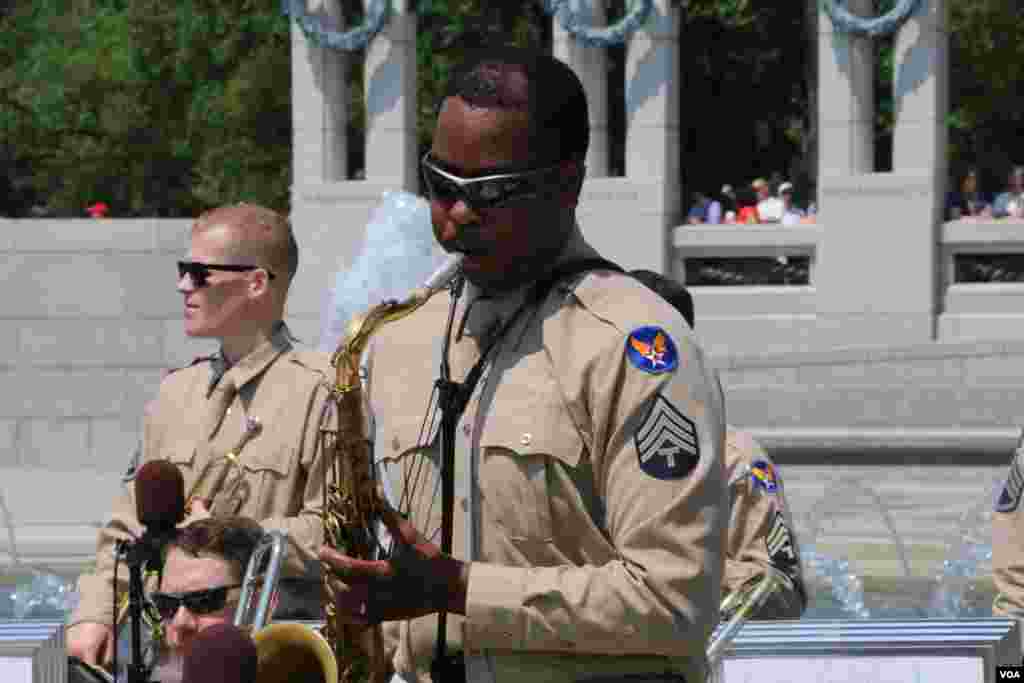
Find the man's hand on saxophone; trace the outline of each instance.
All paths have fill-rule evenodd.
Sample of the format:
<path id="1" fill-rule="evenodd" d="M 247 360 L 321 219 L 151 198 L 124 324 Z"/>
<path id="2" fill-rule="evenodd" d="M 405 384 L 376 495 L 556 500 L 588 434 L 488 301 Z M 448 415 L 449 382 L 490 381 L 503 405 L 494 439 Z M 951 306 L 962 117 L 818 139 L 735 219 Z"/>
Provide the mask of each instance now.
<path id="1" fill-rule="evenodd" d="M 385 560 L 362 560 L 346 556 L 327 546 L 320 548 L 319 556 L 326 569 L 334 575 L 333 592 L 338 618 L 354 625 L 367 626 L 386 621 L 406 620 L 442 611 L 464 615 L 470 565 L 442 553 L 439 547 L 429 541 L 409 522 L 389 507 L 380 515 L 394 542 L 391 557 Z"/>

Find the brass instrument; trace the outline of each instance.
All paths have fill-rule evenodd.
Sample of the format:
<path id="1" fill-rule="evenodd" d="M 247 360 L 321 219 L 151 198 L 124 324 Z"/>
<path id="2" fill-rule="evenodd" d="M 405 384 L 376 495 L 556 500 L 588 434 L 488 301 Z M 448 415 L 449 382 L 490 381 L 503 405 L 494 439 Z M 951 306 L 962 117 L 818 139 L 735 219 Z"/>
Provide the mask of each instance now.
<path id="1" fill-rule="evenodd" d="M 245 429 L 234 447 L 222 456 L 211 458 L 199 473 L 186 497 L 186 514 L 190 511 L 192 502 L 198 498 L 209 502 L 212 516 L 221 516 L 234 514 L 240 505 L 236 504 L 233 509 L 225 509 L 232 501 L 236 501 L 239 490 L 245 481 L 244 472 L 238 457 L 247 443 L 262 432 L 262 424 L 258 417 L 248 415 L 245 419 Z M 222 492 L 225 483 L 234 472 L 234 477 L 228 489 Z M 214 502 L 219 497 L 219 502 Z"/>
<path id="2" fill-rule="evenodd" d="M 463 255 L 457 254 L 450 257 L 420 288 L 416 289 L 404 300 L 387 300 L 352 318 L 330 362 L 337 372 L 332 394 L 338 422 L 336 431 L 321 429 L 320 447 L 328 465 L 325 469 L 324 543 L 346 555 L 362 559 L 373 559 L 377 550 L 371 529 L 382 506 L 376 487 L 370 437 L 366 433 L 363 390 L 360 375 L 360 359 L 371 337 L 381 326 L 408 316 L 421 307 L 436 293 L 446 288 L 459 272 Z M 384 661 L 381 631 L 378 626 L 369 630 L 353 627 L 337 619 L 331 569 L 325 566 L 323 573 L 326 619 L 323 633 L 334 649 L 341 681 L 383 680 L 388 674 L 388 663 Z"/>
<path id="3" fill-rule="evenodd" d="M 327 640 L 314 629 L 300 623 L 275 623 L 267 626 L 272 609 L 272 600 L 281 575 L 281 569 L 287 550 L 288 536 L 285 531 L 268 531 L 251 554 L 242 584 L 241 593 L 234 617 L 234 625 L 249 631 L 255 643 L 259 660 L 259 673 L 256 683 L 286 683 L 290 681 L 302 681 L 310 683 L 338 683 L 337 661 Z M 260 570 L 265 561 L 267 566 L 261 575 Z"/>
<path id="4" fill-rule="evenodd" d="M 782 572 L 772 567 L 768 567 L 763 575 L 755 578 L 724 597 L 719 605 L 720 620 L 724 625 L 714 632 L 705 653 L 712 669 L 724 653 L 725 649 L 732 641 L 746 622 L 751 619 L 773 594 L 786 587 L 793 588 L 792 580 Z"/>

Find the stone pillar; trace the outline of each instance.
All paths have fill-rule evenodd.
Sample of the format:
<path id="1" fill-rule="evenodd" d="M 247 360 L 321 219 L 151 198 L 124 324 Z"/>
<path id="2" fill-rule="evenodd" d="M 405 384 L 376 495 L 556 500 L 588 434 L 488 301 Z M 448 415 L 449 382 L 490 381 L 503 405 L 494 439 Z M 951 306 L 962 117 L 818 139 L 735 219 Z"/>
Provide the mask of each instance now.
<path id="1" fill-rule="evenodd" d="M 558 17 L 551 17 L 553 28 L 553 56 L 567 63 L 579 77 L 587 95 L 590 126 L 590 143 L 586 160 L 588 177 L 603 177 L 608 175 L 608 158 L 609 154 L 607 112 L 607 62 L 605 48 L 589 47 L 573 38 L 562 26 Z M 601 0 L 570 0 L 569 5 L 578 15 L 586 19 L 590 25 L 601 26 L 606 23 L 604 8 Z"/>
<path id="2" fill-rule="evenodd" d="M 678 47 L 681 10 L 673 0 L 654 0 L 655 10 L 642 29 L 634 33 L 627 47 L 626 64 L 626 176 L 633 178 L 661 178 L 674 187 L 678 187 L 679 163 L 679 98 L 681 90 Z"/>
<path id="3" fill-rule="evenodd" d="M 900 30 L 897 40 L 895 80 L 897 122 L 894 139 L 894 169 L 892 173 L 863 173 L 852 148 L 838 143 L 856 140 L 857 121 L 851 118 L 845 135 L 829 130 L 832 139 L 826 144 L 827 117 L 823 116 L 819 186 L 822 235 L 812 280 L 818 299 L 818 332 L 825 346 L 924 344 L 935 339 L 940 286 L 938 240 L 945 173 L 945 147 L 946 87 L 948 64 L 944 14 L 947 0 L 924 0 L 918 11 Z M 844 98 L 841 85 L 831 84 L 828 64 L 835 65 L 833 46 L 842 40 L 837 36 L 835 41 L 820 41 L 822 73 L 819 83 L 822 112 Z M 857 83 L 851 78 L 844 84 L 855 100 Z"/>
<path id="4" fill-rule="evenodd" d="M 818 46 L 819 176 L 870 173 L 874 170 L 874 91 L 875 45 L 868 37 L 853 37 L 835 30 L 827 13 L 823 9 L 819 13 Z M 848 6 L 851 12 L 863 15 L 872 15 L 872 0 L 849 0 Z"/>
<path id="5" fill-rule="evenodd" d="M 416 125 L 416 19 L 411 0 L 391 0 L 393 4 L 387 24 L 368 46 L 365 61 L 366 139 L 366 180 L 391 184 L 396 188 L 415 192 L 418 188 L 418 169 Z"/>
<path id="6" fill-rule="evenodd" d="M 293 185 L 343 180 L 347 177 L 347 137 L 348 99 L 346 75 L 347 55 L 343 52 L 325 47 L 317 47 L 306 37 L 296 21 L 291 21 L 293 139 Z M 339 0 L 308 0 L 308 11 L 317 13 L 336 30 L 343 30 L 343 19 Z"/>
<path id="7" fill-rule="evenodd" d="M 893 144 L 893 171 L 898 172 L 934 172 L 944 187 L 948 165 L 948 131 L 945 119 L 949 109 L 948 78 L 948 20 L 945 0 L 924 0 L 919 13 L 906 24 L 897 36 L 895 47 L 896 68 L 893 82 L 894 105 L 896 117 Z"/>
<path id="8" fill-rule="evenodd" d="M 672 228 L 681 222 L 681 182 L 679 170 L 679 98 L 681 90 L 678 49 L 681 9 L 675 0 L 655 0 L 652 14 L 641 28 L 633 34 L 627 46 L 625 74 L 626 120 L 625 179 L 607 179 L 616 183 L 592 183 L 590 197 L 585 186 L 584 202 L 608 223 L 609 215 L 616 215 L 615 225 L 593 242 L 610 258 L 629 268 L 644 268 L 670 273 L 672 249 L 670 242 Z"/>

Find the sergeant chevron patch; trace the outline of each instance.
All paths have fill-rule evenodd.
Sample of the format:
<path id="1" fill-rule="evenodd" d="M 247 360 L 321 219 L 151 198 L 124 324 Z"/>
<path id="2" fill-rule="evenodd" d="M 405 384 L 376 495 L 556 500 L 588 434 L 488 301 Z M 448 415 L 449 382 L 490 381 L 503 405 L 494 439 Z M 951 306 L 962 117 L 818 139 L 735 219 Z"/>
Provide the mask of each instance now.
<path id="1" fill-rule="evenodd" d="M 681 412 L 659 393 L 655 398 L 648 413 L 634 434 L 634 441 L 641 469 L 649 475 L 658 479 L 678 479 L 687 476 L 696 466 L 700 458 L 699 441 L 695 423 Z"/>
<path id="2" fill-rule="evenodd" d="M 1008 475 L 1001 493 L 995 503 L 995 512 L 1006 513 L 1015 511 L 1019 505 L 1024 484 L 1024 464 L 1022 458 L 1024 452 L 1019 447 L 1009 468 Z"/>
<path id="3" fill-rule="evenodd" d="M 782 512 L 776 511 L 770 531 L 765 540 L 768 553 L 773 563 L 782 568 L 790 567 L 797 562 L 797 558 L 792 536 Z"/>

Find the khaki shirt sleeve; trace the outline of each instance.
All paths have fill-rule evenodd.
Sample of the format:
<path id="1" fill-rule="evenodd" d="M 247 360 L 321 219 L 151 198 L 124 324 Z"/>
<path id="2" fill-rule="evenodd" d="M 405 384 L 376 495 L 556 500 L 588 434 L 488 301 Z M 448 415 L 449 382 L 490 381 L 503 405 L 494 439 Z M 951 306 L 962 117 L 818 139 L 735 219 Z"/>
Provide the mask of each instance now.
<path id="1" fill-rule="evenodd" d="M 150 459 L 150 445 L 154 439 L 154 427 L 152 416 L 160 404 L 158 399 L 147 404 L 144 414 L 141 453 L 136 453 L 134 469 L 130 468 L 122 482 L 121 490 L 115 500 L 110 519 L 98 532 L 95 567 L 92 572 L 82 574 L 78 581 L 79 602 L 68 622 L 69 627 L 77 623 L 88 622 L 112 624 L 114 620 L 114 578 L 115 550 L 118 542 L 140 537 L 144 530 L 136 517 L 134 490 L 134 476 L 142 465 Z M 128 585 L 128 567 L 122 564 L 118 569 L 118 594 L 126 593 Z"/>
<path id="2" fill-rule="evenodd" d="M 996 591 L 993 607 L 993 615 L 1024 619 L 1024 511 L 1020 508 L 1021 496 L 1024 485 L 1024 446 L 1019 444 L 1012 459 L 1003 488 L 995 503 L 994 513 L 992 517 L 992 552 L 993 577 Z"/>
<path id="3" fill-rule="evenodd" d="M 771 567 L 781 570 L 792 582 L 772 595 L 756 614 L 754 619 L 798 619 L 807 607 L 798 548 L 780 472 L 764 450 L 750 435 L 730 429 L 726 441 L 726 470 L 729 474 L 731 504 L 723 593 L 730 593 L 759 578 Z"/>
<path id="4" fill-rule="evenodd" d="M 625 353 L 626 335 L 619 336 L 587 362 L 584 397 L 590 410 L 591 457 L 597 488 L 606 505 L 607 535 L 618 557 L 602 566 L 571 565 L 523 568 L 473 562 L 470 569 L 465 636 L 467 652 L 482 649 L 660 655 L 703 658 L 706 642 L 715 625 L 721 584 L 727 504 L 722 459 L 725 425 L 721 395 L 700 351 L 680 320 L 668 330 L 678 350 L 678 368 L 654 375 L 635 366 Z M 689 422 L 696 444 L 674 452 L 644 447 L 643 430 L 661 418 Z"/>

